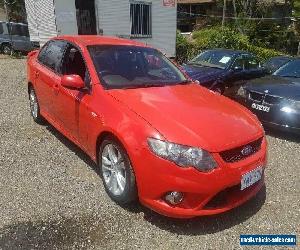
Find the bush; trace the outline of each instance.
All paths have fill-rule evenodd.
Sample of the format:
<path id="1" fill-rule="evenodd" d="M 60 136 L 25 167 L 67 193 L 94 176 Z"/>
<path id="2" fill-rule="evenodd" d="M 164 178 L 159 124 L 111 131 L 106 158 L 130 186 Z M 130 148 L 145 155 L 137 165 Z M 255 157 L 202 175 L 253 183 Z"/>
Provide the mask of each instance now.
<path id="1" fill-rule="evenodd" d="M 223 28 L 218 26 L 216 27 L 208 28 L 193 32 L 191 40 L 177 32 L 177 55 L 176 57 L 178 62 L 181 63 L 188 61 L 202 51 L 209 49 L 222 48 L 248 51 L 256 55 L 260 59 L 258 60 L 264 61 L 273 56 L 275 56 L 283 54 L 277 51 L 257 46 L 250 43 L 248 37 L 234 30 L 227 27 Z"/>

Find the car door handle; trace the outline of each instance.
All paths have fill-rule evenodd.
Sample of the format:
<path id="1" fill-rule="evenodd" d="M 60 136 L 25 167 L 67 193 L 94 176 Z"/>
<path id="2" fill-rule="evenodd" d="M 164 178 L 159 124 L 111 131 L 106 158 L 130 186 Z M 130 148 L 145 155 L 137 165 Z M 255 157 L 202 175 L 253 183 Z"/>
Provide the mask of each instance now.
<path id="1" fill-rule="evenodd" d="M 59 85 L 58 84 L 54 84 L 53 87 L 54 90 L 57 91 L 59 90 Z"/>

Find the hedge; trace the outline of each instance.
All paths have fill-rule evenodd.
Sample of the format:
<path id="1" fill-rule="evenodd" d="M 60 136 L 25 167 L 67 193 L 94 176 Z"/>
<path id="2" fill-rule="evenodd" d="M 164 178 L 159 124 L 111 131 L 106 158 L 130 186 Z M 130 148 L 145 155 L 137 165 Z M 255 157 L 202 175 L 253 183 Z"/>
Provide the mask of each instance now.
<path id="1" fill-rule="evenodd" d="M 256 55 L 260 61 L 264 61 L 271 57 L 282 55 L 283 53 L 270 49 L 256 46 L 256 45 L 250 43 L 247 36 L 243 35 L 236 31 L 229 28 L 213 27 L 193 32 L 191 37 L 187 37 L 177 32 L 177 36 L 176 51 L 177 55 L 176 58 L 179 63 L 185 62 L 191 59 L 204 50 L 218 48 L 222 48 L 238 50 L 242 50 L 250 52 Z"/>

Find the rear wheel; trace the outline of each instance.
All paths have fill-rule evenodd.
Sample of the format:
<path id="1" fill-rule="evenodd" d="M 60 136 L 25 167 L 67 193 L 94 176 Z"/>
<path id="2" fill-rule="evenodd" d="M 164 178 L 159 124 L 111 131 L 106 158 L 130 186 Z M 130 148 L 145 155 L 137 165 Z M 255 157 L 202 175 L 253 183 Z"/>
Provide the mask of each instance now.
<path id="1" fill-rule="evenodd" d="M 31 115 L 34 121 L 40 124 L 44 122 L 44 120 L 40 113 L 40 108 L 36 94 L 34 89 L 31 85 L 31 87 L 29 87 L 29 95 L 30 109 Z"/>
<path id="2" fill-rule="evenodd" d="M 99 152 L 99 164 L 102 178 L 105 189 L 110 198 L 119 204 L 124 205 L 134 202 L 137 198 L 137 191 L 135 179 L 135 175 L 133 170 L 128 156 L 124 148 L 117 140 L 112 137 L 106 137 L 101 144 Z"/>
<path id="3" fill-rule="evenodd" d="M 4 54 L 9 55 L 11 54 L 12 50 L 12 48 L 10 44 L 3 44 L 2 46 L 2 50 Z"/>

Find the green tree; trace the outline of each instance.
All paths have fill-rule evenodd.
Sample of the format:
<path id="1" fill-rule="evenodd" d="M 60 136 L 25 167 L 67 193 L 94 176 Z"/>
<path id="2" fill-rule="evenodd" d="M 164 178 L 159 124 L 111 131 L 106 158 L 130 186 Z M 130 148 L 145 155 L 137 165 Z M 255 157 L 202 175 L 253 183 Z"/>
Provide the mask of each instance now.
<path id="1" fill-rule="evenodd" d="M 20 22 L 26 22 L 26 13 L 25 4 L 24 0 L 0 0 L 0 6 L 3 10 L 6 7 L 8 15 L 9 21 Z"/>

